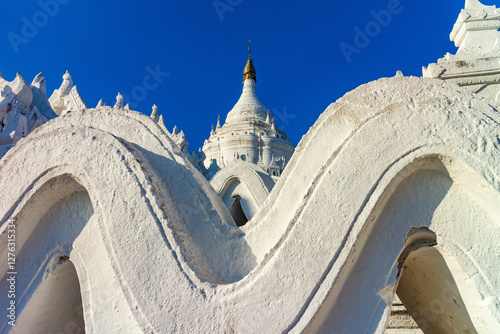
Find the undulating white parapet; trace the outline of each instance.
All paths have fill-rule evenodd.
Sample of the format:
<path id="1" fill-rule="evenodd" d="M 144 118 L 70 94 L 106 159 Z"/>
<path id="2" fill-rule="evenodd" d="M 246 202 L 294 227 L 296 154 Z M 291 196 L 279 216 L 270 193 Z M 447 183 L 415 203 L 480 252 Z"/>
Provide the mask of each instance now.
<path id="1" fill-rule="evenodd" d="M 466 89 L 440 80 L 399 76 L 362 85 L 330 106 L 300 142 L 287 168 L 252 219 L 239 229 L 218 194 L 152 118 L 133 111 L 108 107 L 71 112 L 48 123 L 17 144 L 0 162 L 1 244 L 6 246 L 9 224 L 15 226 L 18 270 L 18 319 L 12 333 L 28 333 L 40 328 L 56 331 L 70 323 L 90 333 L 242 332 L 312 332 L 383 333 L 396 292 L 419 326 L 431 332 L 471 332 L 488 333 L 500 331 L 500 281 L 497 270 L 500 259 L 500 160 L 499 137 L 500 115 L 487 101 Z M 7 285 L 0 285 L 0 301 L 3 306 L 8 302 Z M 1 277 L 7 277 L 7 262 L 0 262 Z M 1 247 L 0 256 L 7 258 L 7 248 Z M 4 314 L 2 327 L 5 331 L 8 319 Z"/>
<path id="2" fill-rule="evenodd" d="M 256 76 L 250 55 L 245 68 L 243 93 L 223 125 L 218 120 L 201 152 L 189 154 L 187 137 L 176 126 L 170 134 L 155 104 L 150 117 L 125 106 L 120 93 L 113 108 L 101 100 L 95 109 L 72 108 L 71 91 L 76 90 L 68 73 L 52 104 L 64 116 L 55 117 L 45 95 L 45 82 L 40 74 L 30 86 L 19 74 L 11 83 L 0 77 L 0 111 L 1 123 L 0 144 L 11 149 L 0 159 L 0 274 L 0 333 L 66 332 L 115 333 L 500 333 L 500 113 L 494 99 L 498 63 L 496 38 L 500 16 L 494 6 L 484 6 L 476 0 L 468 0 L 451 35 L 461 49 L 423 70 L 426 78 L 404 77 L 401 72 L 360 86 L 328 106 L 294 150 L 255 93 Z M 206 169 L 198 167 L 207 154 Z"/>

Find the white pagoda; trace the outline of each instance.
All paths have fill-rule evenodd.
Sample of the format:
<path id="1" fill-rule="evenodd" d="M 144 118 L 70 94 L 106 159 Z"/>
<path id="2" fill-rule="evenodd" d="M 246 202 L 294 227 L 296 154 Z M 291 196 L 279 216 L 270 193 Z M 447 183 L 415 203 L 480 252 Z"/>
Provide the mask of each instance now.
<path id="1" fill-rule="evenodd" d="M 211 130 L 210 137 L 205 141 L 202 149 L 206 157 L 204 164 L 206 168 L 210 170 L 206 177 L 210 178 L 214 171 L 225 167 L 233 161 L 243 161 L 260 166 L 267 173 L 272 176 L 280 176 L 286 164 L 290 159 L 294 151 L 294 147 L 285 133 L 276 126 L 268 108 L 261 101 L 256 92 L 256 73 L 251 55 L 251 49 L 249 44 L 249 55 L 244 71 L 243 91 L 238 101 L 228 114 L 222 127 L 218 118 L 216 128 Z"/>

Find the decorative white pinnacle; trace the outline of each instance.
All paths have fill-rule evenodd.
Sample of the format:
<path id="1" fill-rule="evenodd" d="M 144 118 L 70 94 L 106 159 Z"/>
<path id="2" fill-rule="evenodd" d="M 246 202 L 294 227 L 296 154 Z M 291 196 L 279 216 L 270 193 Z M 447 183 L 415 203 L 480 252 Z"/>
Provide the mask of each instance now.
<path id="1" fill-rule="evenodd" d="M 220 129 L 221 127 L 220 120 L 220 116 L 218 116 L 217 122 L 216 129 Z"/>
<path id="2" fill-rule="evenodd" d="M 114 108 L 121 109 L 123 108 L 123 97 L 121 93 L 119 91 L 118 94 L 116 97 L 116 102 L 114 106 Z"/>
<path id="3" fill-rule="evenodd" d="M 155 122 L 158 122 L 159 118 L 158 112 L 158 108 L 155 103 L 152 107 L 152 112 L 150 116 Z"/>
<path id="4" fill-rule="evenodd" d="M 63 76 L 63 81 L 59 89 L 60 94 L 63 96 L 68 95 L 71 90 L 71 89 L 73 86 L 73 82 L 70 74 L 68 70 L 67 69 L 65 73 Z"/>

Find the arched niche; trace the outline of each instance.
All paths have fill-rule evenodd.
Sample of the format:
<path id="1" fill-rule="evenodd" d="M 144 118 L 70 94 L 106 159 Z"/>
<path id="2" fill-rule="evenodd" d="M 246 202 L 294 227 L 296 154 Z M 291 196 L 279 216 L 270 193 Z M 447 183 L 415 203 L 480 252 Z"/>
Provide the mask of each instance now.
<path id="1" fill-rule="evenodd" d="M 34 185 L 35 193 L 26 195 L 26 202 L 21 201 L 22 206 L 14 209 L 13 216 L 16 228 L 16 291 L 17 319 L 14 327 L 10 328 L 5 321 L 2 325 L 3 329 L 9 329 L 13 333 L 66 333 L 69 329 L 73 333 L 84 333 L 84 326 L 80 277 L 86 271 L 73 247 L 94 215 L 94 209 L 87 189 L 71 174 L 60 174 L 56 172 L 54 176 L 41 180 L 41 185 Z M 5 285 L 0 287 L 0 298 L 6 298 Z"/>
<path id="2" fill-rule="evenodd" d="M 259 206 L 246 182 L 242 181 L 237 177 L 231 177 L 219 194 L 227 208 L 228 208 L 237 226 L 242 226 L 252 218 Z"/>
<path id="3" fill-rule="evenodd" d="M 71 261 L 67 260 L 54 269 L 37 288 L 23 309 L 10 333 L 76 333 L 81 334 L 85 333 L 85 327 L 82 303 L 81 291 L 79 281 L 75 267 Z"/>
<path id="4" fill-rule="evenodd" d="M 243 226 L 247 222 L 253 218 L 263 204 L 274 185 L 274 180 L 262 170 L 259 166 L 240 161 L 229 164 L 223 169 L 219 171 L 210 179 L 210 183 L 214 189 L 219 195 L 230 212 L 237 226 Z"/>
<path id="5" fill-rule="evenodd" d="M 308 333 L 356 332 L 369 333 L 383 333 L 391 308 L 392 300 L 397 288 L 398 263 L 407 233 L 411 228 L 421 226 L 436 232 L 440 252 L 437 256 L 434 250 L 417 251 L 407 259 L 412 262 L 416 258 L 424 261 L 421 266 L 428 277 L 437 267 L 442 271 L 450 271 L 447 275 L 433 277 L 428 284 L 435 284 L 435 289 L 442 290 L 445 282 L 441 279 L 455 277 L 458 289 L 457 296 L 462 296 L 463 304 L 471 321 L 465 321 L 464 328 L 472 323 L 472 332 L 490 333 L 492 328 L 500 330 L 500 324 L 496 317 L 495 297 L 500 285 L 489 278 L 494 277 L 494 264 L 498 262 L 497 241 L 500 237 L 497 210 L 491 203 L 498 203 L 497 195 L 476 175 L 457 160 L 438 155 L 432 155 L 417 159 L 406 167 L 396 176 L 367 219 L 360 236 L 343 269 L 341 274 L 307 328 Z M 446 254 L 445 265 L 439 254 Z M 461 313 L 457 310 L 446 313 L 457 315 Z M 445 329 L 447 324 L 438 324 Z M 431 303 L 429 299 L 419 301 Z M 430 258 L 428 252 L 435 256 Z"/>

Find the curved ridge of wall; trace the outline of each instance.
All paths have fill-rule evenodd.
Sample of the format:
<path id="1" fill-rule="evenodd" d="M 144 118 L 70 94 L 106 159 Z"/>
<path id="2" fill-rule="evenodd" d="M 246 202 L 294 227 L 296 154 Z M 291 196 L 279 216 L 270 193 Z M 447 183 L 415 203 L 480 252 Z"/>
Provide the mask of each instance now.
<path id="1" fill-rule="evenodd" d="M 125 310 L 136 332 L 284 332 L 341 330 L 347 332 L 375 332 L 383 329 L 389 306 L 385 306 L 377 292 L 387 286 L 407 232 L 423 211 L 431 218 L 420 222 L 435 231 L 444 251 L 456 260 L 468 277 L 479 276 L 472 286 L 489 301 L 485 307 L 498 326 L 500 285 L 495 269 L 499 261 L 499 247 L 494 241 L 500 233 L 500 118 L 498 112 L 483 99 L 457 86 L 436 80 L 408 77 L 379 79 L 359 87 L 330 106 L 299 144 L 283 175 L 253 219 L 241 229 L 230 226 L 230 216 L 215 192 L 155 123 L 145 116 L 129 111 L 106 109 L 72 113 L 45 124 L 17 144 L 0 162 L 0 190 L 4 199 L 0 212 L 3 222 L 0 241 L 6 239 L 5 222 L 33 204 L 29 201 L 47 182 L 62 175 L 71 175 L 88 193 L 95 213 L 77 240 L 84 264 L 75 263 L 76 272 L 90 290 L 82 294 L 86 328 L 90 332 L 116 331 L 120 325 L 102 319 L 113 319 L 117 309 Z M 110 288 L 116 299 L 113 306 L 98 308 L 91 297 L 102 290 L 98 283 L 108 278 L 112 272 L 117 283 Z M 358 275 L 358 269 L 370 267 L 370 258 L 379 260 L 378 269 Z M 462 219 L 456 217 L 454 202 L 467 209 Z M 97 270 L 90 259 L 104 257 L 103 269 Z M 443 197 L 434 206 L 425 204 L 437 193 Z M 97 251 L 86 247 L 86 242 L 102 242 Z M 414 212 L 403 204 L 412 203 L 423 210 Z M 419 189 L 421 197 L 413 198 L 413 186 Z M 457 218 L 455 226 L 446 220 L 448 216 Z M 382 242 L 390 243 L 391 247 L 374 247 Z M 31 222 L 19 219 L 18 228 Z M 351 279 L 357 282 L 354 288 L 347 288 Z M 434 187 L 432 179 L 444 186 Z M 391 228 L 405 221 L 402 228 Z M 381 252 L 366 252 L 372 247 Z"/>

